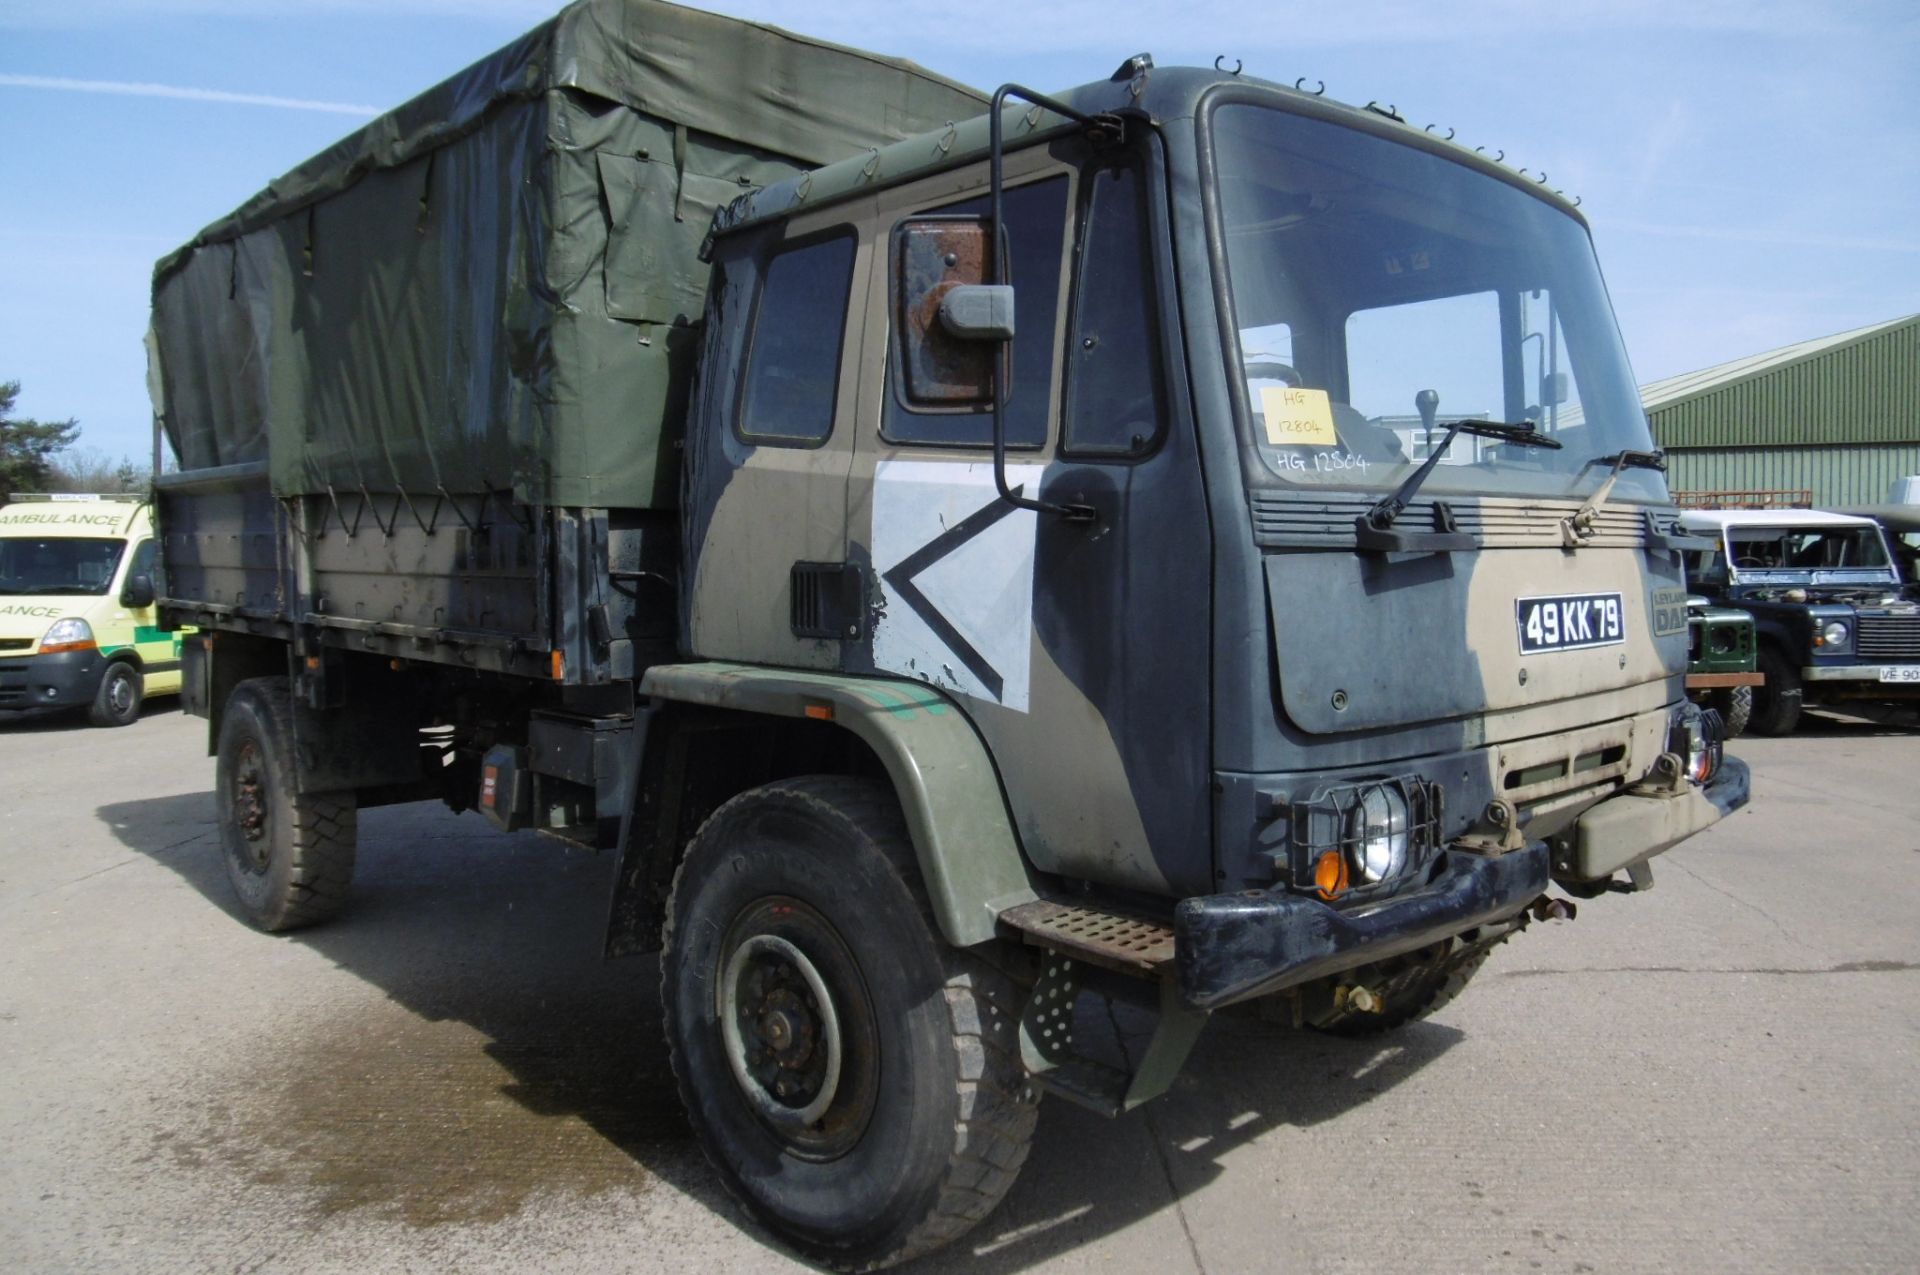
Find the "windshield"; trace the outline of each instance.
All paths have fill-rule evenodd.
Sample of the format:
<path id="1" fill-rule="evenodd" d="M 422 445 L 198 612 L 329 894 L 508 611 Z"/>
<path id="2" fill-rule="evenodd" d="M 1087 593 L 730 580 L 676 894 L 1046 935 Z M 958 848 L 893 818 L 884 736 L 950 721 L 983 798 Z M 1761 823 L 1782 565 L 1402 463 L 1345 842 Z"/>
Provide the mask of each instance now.
<path id="1" fill-rule="evenodd" d="M 1726 547 L 1736 579 L 1745 582 L 1781 582 L 1818 583 L 1828 579 L 1854 578 L 1862 573 L 1877 579 L 1890 579 L 1892 564 L 1876 526 L 1798 527 L 1787 528 L 1747 526 L 1726 528 Z"/>
<path id="2" fill-rule="evenodd" d="M 1252 449 L 1262 462 L 1253 480 L 1390 488 L 1425 458 L 1454 420 L 1531 421 L 1563 444 L 1560 450 L 1530 448 L 1462 435 L 1447 448 L 1425 489 L 1494 494 L 1584 496 L 1602 483 L 1621 449 L 1652 450 L 1651 438 L 1586 233 L 1577 220 L 1523 191 L 1457 162 L 1344 127 L 1254 105 L 1226 104 L 1212 114 L 1214 161 Z M 1620 474 L 1613 499 L 1665 501 L 1665 482 L 1657 472 L 1632 468 Z"/>
<path id="3" fill-rule="evenodd" d="M 125 543 L 117 539 L 0 537 L 0 595 L 69 594 L 101 595 L 108 590 Z"/>

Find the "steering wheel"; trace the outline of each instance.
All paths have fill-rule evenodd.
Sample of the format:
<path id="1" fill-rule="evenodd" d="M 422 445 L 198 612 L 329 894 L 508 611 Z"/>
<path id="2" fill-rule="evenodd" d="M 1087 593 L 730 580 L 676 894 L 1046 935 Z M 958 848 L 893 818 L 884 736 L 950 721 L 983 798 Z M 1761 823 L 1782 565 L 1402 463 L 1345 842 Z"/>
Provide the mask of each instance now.
<path id="1" fill-rule="evenodd" d="M 1260 359 L 1243 363 L 1243 374 L 1250 379 L 1266 379 L 1284 381 L 1289 387 L 1298 388 L 1302 383 L 1302 377 L 1292 366 L 1272 360 Z"/>
<path id="2" fill-rule="evenodd" d="M 1754 569 L 1768 569 L 1769 564 L 1759 557 L 1750 555 L 1735 558 L 1734 565 L 1739 568 Z"/>

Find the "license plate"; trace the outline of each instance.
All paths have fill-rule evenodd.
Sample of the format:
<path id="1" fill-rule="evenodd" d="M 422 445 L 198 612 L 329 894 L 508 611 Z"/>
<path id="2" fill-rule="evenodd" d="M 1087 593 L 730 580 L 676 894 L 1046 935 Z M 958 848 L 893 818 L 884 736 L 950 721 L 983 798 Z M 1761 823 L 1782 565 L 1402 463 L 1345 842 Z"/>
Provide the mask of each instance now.
<path id="1" fill-rule="evenodd" d="M 1622 644 L 1625 640 L 1622 595 L 1617 593 L 1520 598 L 1516 600 L 1516 615 L 1521 655 Z"/>
<path id="2" fill-rule="evenodd" d="M 1920 665 L 1912 666 L 1884 666 L 1879 669 L 1879 682 L 1886 683 L 1920 684 Z"/>

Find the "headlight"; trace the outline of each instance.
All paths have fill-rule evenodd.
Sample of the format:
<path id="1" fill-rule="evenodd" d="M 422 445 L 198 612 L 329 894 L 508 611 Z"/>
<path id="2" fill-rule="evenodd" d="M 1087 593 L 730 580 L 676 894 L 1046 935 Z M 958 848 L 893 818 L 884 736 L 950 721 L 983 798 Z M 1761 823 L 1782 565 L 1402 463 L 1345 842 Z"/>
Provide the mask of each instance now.
<path id="1" fill-rule="evenodd" d="M 1850 630 L 1846 623 L 1838 621 L 1832 621 L 1827 623 L 1822 627 L 1820 635 L 1823 645 L 1830 647 L 1841 647 L 1846 645 L 1850 636 Z"/>
<path id="2" fill-rule="evenodd" d="M 1685 703 L 1671 721 L 1668 749 L 1684 760 L 1687 778 L 1696 785 L 1705 785 L 1718 770 L 1723 753 L 1725 730 L 1717 712 L 1701 710 L 1697 705 Z"/>
<path id="3" fill-rule="evenodd" d="M 1354 872 L 1363 882 L 1378 882 L 1398 874 L 1406 867 L 1408 852 L 1408 806 L 1405 797 L 1394 788 L 1375 786 L 1368 789 L 1350 814 L 1349 844 Z"/>
<path id="4" fill-rule="evenodd" d="M 91 628 L 85 620 L 77 618 L 66 618 L 55 622 L 43 637 L 40 649 L 42 654 L 66 651 L 94 649 L 96 644 Z"/>

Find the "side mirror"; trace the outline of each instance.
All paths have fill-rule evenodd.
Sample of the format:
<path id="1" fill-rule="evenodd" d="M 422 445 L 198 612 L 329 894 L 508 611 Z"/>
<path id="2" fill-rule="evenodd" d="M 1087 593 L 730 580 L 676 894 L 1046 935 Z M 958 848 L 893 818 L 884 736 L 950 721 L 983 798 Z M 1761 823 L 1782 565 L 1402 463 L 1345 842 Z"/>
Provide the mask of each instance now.
<path id="1" fill-rule="evenodd" d="M 1014 289 L 1009 285 L 960 285 L 947 290 L 940 304 L 939 315 L 943 327 L 949 334 L 964 340 L 1011 341 L 1015 334 Z"/>
<path id="2" fill-rule="evenodd" d="M 130 575 L 125 582 L 120 597 L 121 604 L 130 609 L 143 609 L 153 605 L 157 595 L 155 585 L 151 576 L 145 573 Z"/>
<path id="3" fill-rule="evenodd" d="M 1013 287 L 986 284 L 993 243 L 983 218 L 946 216 L 910 219 L 896 233 L 896 320 L 901 362 L 900 388 L 908 404 L 917 407 L 963 407 L 992 403 L 994 359 L 1007 359 L 1013 332 Z"/>
<path id="4" fill-rule="evenodd" d="M 1540 403 L 1544 406 L 1557 406 L 1569 401 L 1569 378 L 1565 372 L 1555 372 L 1541 376 L 1540 391 Z"/>

